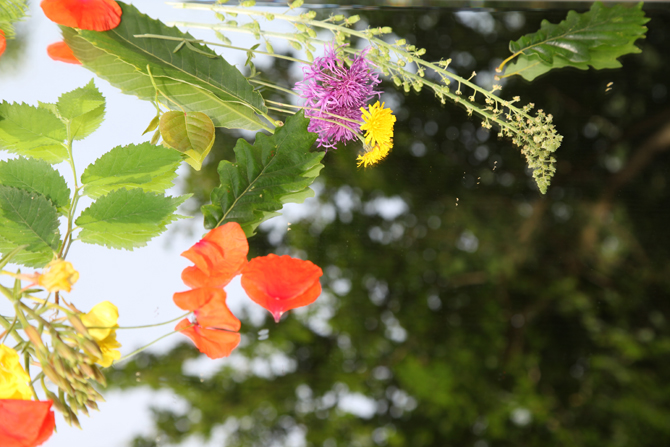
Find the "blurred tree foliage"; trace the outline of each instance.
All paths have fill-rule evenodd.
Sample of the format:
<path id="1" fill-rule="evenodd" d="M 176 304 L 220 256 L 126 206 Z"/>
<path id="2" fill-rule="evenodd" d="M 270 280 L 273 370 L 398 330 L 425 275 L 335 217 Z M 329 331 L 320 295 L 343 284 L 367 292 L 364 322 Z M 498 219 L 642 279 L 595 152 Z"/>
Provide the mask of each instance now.
<path id="1" fill-rule="evenodd" d="M 352 146 L 328 153 L 309 217 L 251 239 L 252 256 L 272 252 L 299 254 L 324 267 L 324 295 L 304 312 L 292 312 L 276 326 L 268 313 L 260 328 L 243 318 L 246 342 L 212 378 L 182 375 L 182 363 L 199 355 L 189 343 L 166 355 L 143 354 L 108 375 L 112 386 L 124 389 L 139 386 L 171 389 L 188 403 L 188 410 L 156 409 L 155 436 L 135 439 L 135 447 L 179 443 L 194 434 L 208 438 L 214 427 L 225 423 L 229 446 L 283 446 L 304 435 L 308 446 L 594 446 L 658 446 L 670 443 L 670 232 L 666 230 L 670 219 L 670 102 L 668 98 L 670 17 L 664 11 L 644 8 L 652 19 L 640 55 L 624 56 L 622 70 L 587 71 L 567 70 L 546 75 L 530 84 L 520 78 L 507 81 L 503 95 L 517 95 L 554 115 L 558 130 L 566 136 L 558 155 L 557 175 L 546 197 L 538 194 L 514 145 L 479 128 L 461 109 L 440 106 L 428 93 L 405 96 L 386 84 L 386 99 L 398 116 L 395 147 L 388 160 L 372 170 L 357 170 Z M 363 12 L 370 25 L 391 25 L 398 35 L 427 48 L 429 60 L 450 55 L 461 74 L 476 70 L 482 80 L 508 53 L 507 42 L 537 29 L 543 17 L 558 23 L 566 11 L 471 13 L 413 9 Z M 219 135 L 217 147 L 202 173 L 192 173 L 188 184 L 202 202 L 215 183 L 218 159 L 231 157 L 234 137 Z M 287 79 L 286 66 L 278 62 L 265 76 Z M 354 396 L 368 403 L 349 413 Z M 243 361 L 268 368 L 236 369 Z M 261 328 L 270 329 L 268 339 L 256 335 Z"/>

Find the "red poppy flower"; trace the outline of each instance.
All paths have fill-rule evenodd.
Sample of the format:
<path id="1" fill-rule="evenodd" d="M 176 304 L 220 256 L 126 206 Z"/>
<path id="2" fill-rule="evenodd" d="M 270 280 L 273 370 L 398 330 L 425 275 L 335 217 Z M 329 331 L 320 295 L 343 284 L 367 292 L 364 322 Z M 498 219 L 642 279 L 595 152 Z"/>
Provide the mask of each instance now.
<path id="1" fill-rule="evenodd" d="M 3 54 L 6 48 L 6 40 L 4 31 L 0 30 L 0 56 Z"/>
<path id="2" fill-rule="evenodd" d="M 188 319 L 184 319 L 174 328 L 192 339 L 198 349 L 212 359 L 222 358 L 228 356 L 236 348 L 239 343 L 241 338 L 239 333 L 207 328 L 197 324 L 193 325 Z"/>
<path id="3" fill-rule="evenodd" d="M 226 305 L 226 293 L 222 289 L 210 288 L 201 288 L 183 292 L 175 293 L 173 297 L 175 304 L 182 309 L 194 311 L 198 325 L 207 328 L 215 328 L 224 329 L 230 331 L 239 331 L 241 324 L 239 320 L 235 317 Z"/>
<path id="4" fill-rule="evenodd" d="M 224 287 L 238 274 L 247 261 L 248 243 L 245 234 L 238 223 L 230 222 L 211 231 L 192 247 L 181 255 L 194 262 L 195 266 L 187 267 L 182 273 L 182 281 L 191 288 L 210 287 Z"/>
<path id="5" fill-rule="evenodd" d="M 52 44 L 47 47 L 47 52 L 50 58 L 54 60 L 74 64 L 81 65 L 81 63 L 74 55 L 71 49 L 64 41 L 58 42 Z"/>
<path id="6" fill-rule="evenodd" d="M 41 401 L 2 399 L 0 403 L 0 445 L 4 447 L 33 447 L 41 445 L 52 435 L 55 427 L 54 413 L 51 409 L 52 401 Z"/>
<path id="7" fill-rule="evenodd" d="M 323 273 L 321 269 L 311 262 L 293 258 L 287 255 L 281 256 L 271 254 L 267 256 L 254 258 L 243 268 L 241 283 L 243 288 L 252 300 L 271 312 L 277 323 L 285 311 L 310 304 L 316 300 L 321 292 L 321 286 L 319 280 Z"/>
<path id="8" fill-rule="evenodd" d="M 43 0 L 41 6 L 46 16 L 52 21 L 58 24 L 70 27 L 88 30 L 99 31 L 108 31 L 118 26 L 121 20 L 122 10 L 120 6 L 113 0 Z"/>

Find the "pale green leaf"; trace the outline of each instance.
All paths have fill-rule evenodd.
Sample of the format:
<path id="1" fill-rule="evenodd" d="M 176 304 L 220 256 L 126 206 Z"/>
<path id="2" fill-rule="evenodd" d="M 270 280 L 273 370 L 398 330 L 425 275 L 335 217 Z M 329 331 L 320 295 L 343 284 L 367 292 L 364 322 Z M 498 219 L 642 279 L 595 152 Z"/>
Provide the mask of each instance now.
<path id="1" fill-rule="evenodd" d="M 30 266 L 39 267 L 44 265 L 51 260 L 60 243 L 57 210 L 50 200 L 39 194 L 8 186 L 0 185 L 0 236 L 2 240 L 0 244 L 0 251 L 7 253 L 19 246 L 26 245 L 25 250 L 34 254 L 30 259 L 24 257 L 13 260 Z"/>
<path id="2" fill-rule="evenodd" d="M 64 178 L 51 165 L 44 161 L 34 159 L 18 158 L 0 162 L 0 185 L 9 186 L 27 191 L 27 192 L 40 194 L 50 200 L 64 215 L 70 207 L 70 191 Z"/>
<path id="3" fill-rule="evenodd" d="M 86 168 L 81 178 L 84 187 L 84 191 L 89 197 L 97 198 L 116 189 L 125 188 L 140 188 L 147 192 L 163 193 L 167 189 L 173 186 L 173 181 L 176 176 L 176 169 L 183 160 L 183 156 L 175 150 L 161 146 L 156 146 L 149 143 L 143 143 L 138 145 L 119 146 L 112 149 Z"/>
<path id="4" fill-rule="evenodd" d="M 188 157 L 186 160 L 195 170 L 200 170 L 202 163 L 210 151 L 215 140 L 215 126 L 206 114 L 199 112 L 185 112 L 171 111 L 163 114 L 160 119 L 159 126 L 160 132 L 163 139 L 169 146 L 183 153 Z"/>
<path id="5" fill-rule="evenodd" d="M 569 12 L 566 19 L 558 24 L 552 24 L 546 20 L 542 22 L 540 31 L 521 37 L 518 41 L 510 42 L 510 52 L 520 55 L 506 68 L 505 77 L 517 74 L 530 81 L 552 69 L 569 66 L 584 70 L 590 66 L 596 69 L 617 68 L 622 65 L 616 59 L 626 54 L 639 53 L 640 49 L 633 44 L 637 39 L 644 38 L 647 29 L 644 25 L 649 19 L 645 17 L 641 3 L 634 6 L 624 5 L 615 5 L 609 8 L 596 1 L 588 12 L 580 14 L 574 11 Z"/>
<path id="6" fill-rule="evenodd" d="M 79 240 L 88 243 L 106 246 L 112 248 L 133 250 L 133 248 L 145 246 L 149 240 L 158 235 L 166 229 L 167 224 L 183 216 L 174 214 L 177 208 L 189 196 L 173 197 L 168 197 L 136 189 L 118 189 L 98 199 L 77 218 L 76 223 L 82 229 L 78 236 Z"/>
<path id="7" fill-rule="evenodd" d="M 56 105 L 60 116 L 64 121 L 69 122 L 71 136 L 76 140 L 80 140 L 89 135 L 97 129 L 103 121 L 105 112 L 105 99 L 91 80 L 86 86 L 82 87 L 61 95 Z"/>
<path id="8" fill-rule="evenodd" d="M 25 104 L 2 102 L 0 106 L 0 148 L 21 155 L 42 159 L 50 163 L 59 163 L 68 157 L 67 148 L 62 144 L 66 137 L 66 127 L 55 115 L 45 108 L 39 108 Z"/>
<path id="9" fill-rule="evenodd" d="M 313 192 L 309 187 L 318 175 L 323 166 L 320 162 L 324 155 L 324 152 L 310 152 L 311 147 L 317 138 L 316 134 L 307 132 L 308 121 L 301 112 L 288 118 L 284 126 L 277 129 L 276 134 L 269 136 L 258 132 L 253 146 L 243 139 L 239 139 L 234 149 L 236 156 L 236 162 L 221 161 L 217 169 L 222 183 L 211 192 L 212 205 L 203 205 L 202 209 L 205 219 L 205 227 L 211 229 L 229 221 L 239 222 L 248 237 L 253 235 L 257 226 L 262 222 L 276 215 L 283 205 L 288 202 L 301 203 L 305 198 L 313 196 Z"/>

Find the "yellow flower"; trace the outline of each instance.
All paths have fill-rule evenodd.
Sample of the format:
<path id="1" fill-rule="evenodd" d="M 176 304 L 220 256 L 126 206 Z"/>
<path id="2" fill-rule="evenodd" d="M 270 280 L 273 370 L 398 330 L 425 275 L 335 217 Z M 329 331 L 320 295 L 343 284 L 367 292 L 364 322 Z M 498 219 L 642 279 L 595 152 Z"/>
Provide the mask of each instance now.
<path id="1" fill-rule="evenodd" d="M 365 167 L 371 166 L 379 162 L 385 158 L 388 154 L 392 146 L 392 142 L 384 144 L 379 144 L 374 147 L 363 154 L 358 156 L 357 160 L 358 162 L 357 166 L 359 167 L 362 165 Z"/>
<path id="2" fill-rule="evenodd" d="M 50 292 L 65 291 L 70 292 L 72 286 L 79 278 L 79 273 L 75 270 L 70 262 L 60 259 L 56 259 L 48 264 L 42 274 L 38 276 L 37 281 L 38 284 L 44 287 Z"/>
<path id="3" fill-rule="evenodd" d="M 18 353 L 13 349 L 5 345 L 0 345 L 0 399 L 11 399 L 28 400 L 32 399 L 32 392 L 28 384 L 30 381 L 30 377 L 21 366 Z"/>
<path id="4" fill-rule="evenodd" d="M 388 150 L 392 148 L 393 128 L 396 118 L 389 109 L 384 108 L 385 103 L 380 104 L 378 100 L 374 105 L 369 106 L 368 111 L 363 108 L 360 109 L 362 113 L 362 118 L 364 122 L 360 127 L 361 130 L 366 131 L 365 136 L 365 142 L 367 146 L 373 147 L 373 151 L 378 146 L 385 149 L 383 145 L 388 145 Z"/>
<path id="5" fill-rule="evenodd" d="M 104 301 L 93 307 L 90 312 L 80 317 L 83 323 L 86 327 L 98 329 L 90 329 L 89 333 L 96 342 L 102 352 L 103 357 L 95 362 L 104 367 L 110 366 L 114 360 L 119 359 L 121 355 L 117 348 L 121 348 L 121 344 L 116 340 L 116 332 L 115 328 L 118 327 L 117 321 L 119 316 L 117 307 L 109 301 Z"/>

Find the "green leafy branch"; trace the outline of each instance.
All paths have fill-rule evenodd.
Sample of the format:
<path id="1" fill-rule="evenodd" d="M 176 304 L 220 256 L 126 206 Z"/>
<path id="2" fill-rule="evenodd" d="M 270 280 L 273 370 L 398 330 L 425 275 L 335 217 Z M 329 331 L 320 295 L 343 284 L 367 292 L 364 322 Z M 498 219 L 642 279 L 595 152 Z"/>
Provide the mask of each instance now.
<path id="1" fill-rule="evenodd" d="M 643 25 L 649 21 L 642 10 L 642 3 L 633 6 L 621 5 L 606 7 L 600 2 L 595 2 L 589 11 L 581 14 L 574 11 L 569 11 L 567 18 L 558 24 L 552 24 L 546 20 L 542 21 L 541 28 L 537 32 L 523 36 L 519 40 L 510 42 L 510 50 L 513 54 L 500 64 L 497 71 L 501 73 L 506 64 L 513 60 L 505 72 L 504 77 L 519 75 L 529 81 L 555 68 L 570 67 L 586 70 L 589 66 L 595 69 L 618 68 L 622 65 L 617 59 L 623 55 L 641 52 L 639 48 L 634 45 L 635 41 L 645 37 L 647 28 Z"/>

